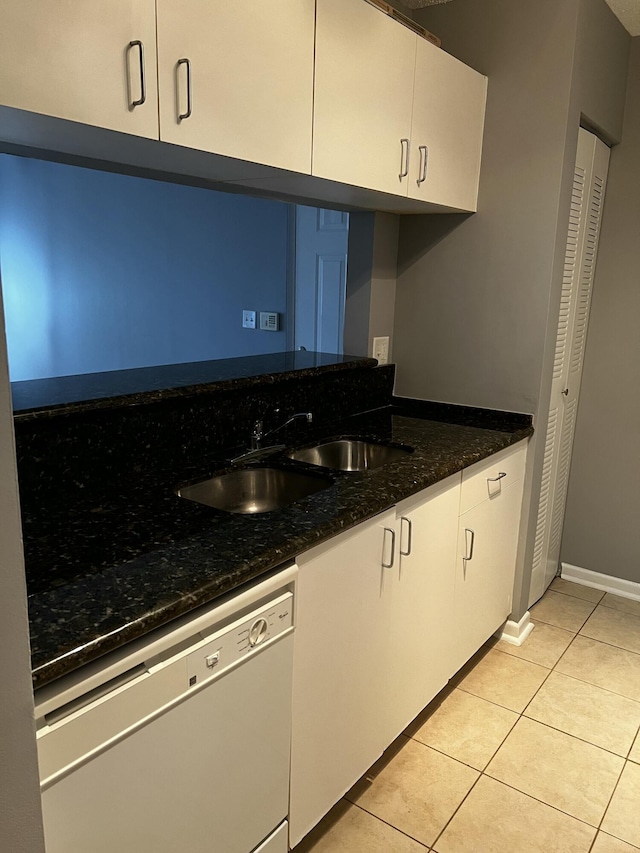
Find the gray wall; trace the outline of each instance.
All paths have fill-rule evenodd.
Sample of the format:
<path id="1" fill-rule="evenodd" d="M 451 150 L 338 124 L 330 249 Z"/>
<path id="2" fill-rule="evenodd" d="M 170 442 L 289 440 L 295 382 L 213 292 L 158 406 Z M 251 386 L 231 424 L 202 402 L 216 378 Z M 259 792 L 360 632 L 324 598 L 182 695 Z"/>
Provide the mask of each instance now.
<path id="1" fill-rule="evenodd" d="M 285 322 L 278 333 L 241 328 L 242 309 L 279 312 L 286 319 L 289 204 L 19 157 L 0 155 L 0 245 L 11 380 L 19 380 L 276 352 L 286 349 Z"/>
<path id="2" fill-rule="evenodd" d="M 488 95 L 478 212 L 472 216 L 402 218 L 401 222 L 395 328 L 396 393 L 447 402 L 534 413 L 537 430 L 529 452 L 513 615 L 517 619 L 526 611 L 550 380 L 557 324 L 572 173 L 581 114 L 606 130 L 612 140 L 620 131 L 625 55 L 629 39 L 603 0 L 542 0 L 534 4 L 524 0 L 457 0 L 416 13 L 416 19 L 442 38 L 443 47 L 489 77 Z"/>
<path id="3" fill-rule="evenodd" d="M 627 33 L 603 0 L 580 0 L 572 98 L 572 111 L 580 113 L 588 126 L 610 145 L 619 142 L 622 136 L 627 70 L 630 40 Z"/>
<path id="4" fill-rule="evenodd" d="M 640 342 L 638 323 L 640 316 L 640 138 L 640 37 L 632 40 L 622 143 L 612 151 L 587 341 L 561 554 L 561 561 L 620 578 L 640 582 L 637 532 L 640 509 Z"/>
<path id="5" fill-rule="evenodd" d="M 390 336 L 390 361 L 393 356 L 394 338 L 393 340 L 398 248 L 399 217 L 392 214 L 354 212 L 350 216 L 345 316 L 344 352 L 356 355 L 372 355 L 373 336 Z"/>
<path id="6" fill-rule="evenodd" d="M 26 590 L 25 586 L 11 402 L 4 334 L 0 332 L 0 663 L 1 696 L 0 701 L 0 850 L 15 853 L 39 853 L 44 850 L 40 810 L 40 795 L 36 758 L 33 698 L 31 685 Z M 3 321 L 2 302 L 0 296 L 0 329 Z"/>
<path id="7" fill-rule="evenodd" d="M 401 221 L 394 352 L 398 367 L 396 390 L 402 395 L 523 412 L 534 412 L 538 398 L 549 297 L 555 269 L 552 248 L 555 244 L 571 80 L 572 50 L 577 22 L 577 3 L 548 0 L 533 4 L 522 0 L 456 0 L 415 15 L 440 37 L 448 51 L 489 77 L 478 214 L 467 216 L 405 218 Z"/>
<path id="8" fill-rule="evenodd" d="M 394 340 L 393 336 L 395 307 L 399 229 L 399 217 L 388 213 L 377 213 L 375 219 L 373 259 L 373 265 L 371 273 L 371 293 L 369 315 L 369 353 L 372 354 L 373 340 L 375 336 L 390 336 L 389 361 L 394 359 Z"/>

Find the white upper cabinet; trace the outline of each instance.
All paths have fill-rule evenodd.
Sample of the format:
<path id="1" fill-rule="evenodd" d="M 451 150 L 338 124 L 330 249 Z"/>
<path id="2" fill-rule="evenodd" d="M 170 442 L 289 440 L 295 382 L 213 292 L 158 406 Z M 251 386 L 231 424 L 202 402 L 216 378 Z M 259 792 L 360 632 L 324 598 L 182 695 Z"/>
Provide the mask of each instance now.
<path id="1" fill-rule="evenodd" d="M 418 38 L 411 138 L 411 157 L 409 181 L 409 197 L 464 210 L 476 210 L 486 101 L 487 78 L 422 38 Z"/>
<path id="2" fill-rule="evenodd" d="M 313 156 L 313 175 L 455 209 L 476 210 L 487 85 L 486 78 L 362 0 L 318 0 L 316 43 L 316 67 Z"/>
<path id="3" fill-rule="evenodd" d="M 237 162 L 223 163 L 224 181 L 273 180 L 271 189 L 331 202 L 399 211 L 476 210 L 486 91 L 486 79 L 364 0 L 251 0 L 239 4 L 223 0 L 32 0 L 4 0 L 0 4 L 0 105 L 67 119 L 232 158 Z M 277 175 L 266 171 L 264 166 L 285 170 Z M 327 180 L 312 181 L 306 175 Z"/>
<path id="4" fill-rule="evenodd" d="M 363 0 L 318 0 L 317 12 L 313 161 L 313 175 L 388 193 L 406 195 L 408 180 L 406 168 L 411 127 L 415 57 L 417 36 Z"/>
<path id="5" fill-rule="evenodd" d="M 240 4 L 222 0 L 157 0 L 158 50 L 161 140 L 245 160 L 304 173 L 310 173 L 313 91 L 314 0 L 253 0 Z"/>
<path id="6" fill-rule="evenodd" d="M 0 104 L 150 138 L 158 139 L 155 0 L 102 0 L 95 2 L 79 0 L 3 0 L 0 6 Z"/>

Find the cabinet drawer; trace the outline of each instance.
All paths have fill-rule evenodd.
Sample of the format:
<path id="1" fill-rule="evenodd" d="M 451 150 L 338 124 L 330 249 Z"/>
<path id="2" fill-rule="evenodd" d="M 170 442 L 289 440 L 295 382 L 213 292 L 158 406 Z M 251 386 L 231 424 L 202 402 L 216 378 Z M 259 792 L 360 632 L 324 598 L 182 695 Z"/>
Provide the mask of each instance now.
<path id="1" fill-rule="evenodd" d="M 460 515 L 485 500 L 497 497 L 504 489 L 524 476 L 526 456 L 526 440 L 514 446 L 505 449 L 469 467 L 462 472 L 462 485 L 460 509 Z"/>

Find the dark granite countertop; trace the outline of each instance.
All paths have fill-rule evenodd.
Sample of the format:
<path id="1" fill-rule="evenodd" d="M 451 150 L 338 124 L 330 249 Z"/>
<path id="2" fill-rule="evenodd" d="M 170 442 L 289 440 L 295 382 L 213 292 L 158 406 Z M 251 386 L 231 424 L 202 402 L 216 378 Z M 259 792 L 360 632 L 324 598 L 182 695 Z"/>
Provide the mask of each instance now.
<path id="1" fill-rule="evenodd" d="M 316 373 L 351 369 L 354 365 L 376 367 L 376 359 L 356 356 L 297 350 L 251 356 L 141 368 L 38 379 L 11 383 L 14 417 L 18 420 L 41 418 L 106 408 L 110 409 L 149 404 L 174 397 L 193 397 L 199 394 L 211 395 L 221 388 L 228 390 L 264 385 L 285 378 L 298 381 Z"/>
<path id="2" fill-rule="evenodd" d="M 334 472 L 332 486 L 278 511 L 259 515 L 231 515 L 180 498 L 174 493 L 179 481 L 208 477 L 217 466 L 177 473 L 175 482 L 158 482 L 144 476 L 112 505 L 86 506 L 49 519 L 47 527 L 37 532 L 41 552 L 51 568 L 51 583 L 29 594 L 34 686 L 38 687 L 69 672 L 287 562 L 314 545 L 386 509 L 442 479 L 532 434 L 531 417 L 393 398 L 394 406 L 350 418 L 323 431 L 323 435 L 364 435 L 414 447 L 414 452 L 381 468 L 356 474 Z M 98 566 L 90 557 L 92 552 L 107 555 Z M 269 464 L 291 464 L 281 457 L 270 457 Z"/>

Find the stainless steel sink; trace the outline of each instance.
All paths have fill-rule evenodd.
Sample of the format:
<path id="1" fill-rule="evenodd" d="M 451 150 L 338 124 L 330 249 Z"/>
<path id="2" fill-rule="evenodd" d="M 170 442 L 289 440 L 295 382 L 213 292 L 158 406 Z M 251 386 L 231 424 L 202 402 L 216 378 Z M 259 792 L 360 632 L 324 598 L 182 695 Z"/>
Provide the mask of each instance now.
<path id="1" fill-rule="evenodd" d="M 358 439 L 340 439 L 326 442 L 313 446 L 292 451 L 287 454 L 290 459 L 326 468 L 343 471 L 353 472 L 366 470 L 379 467 L 413 452 L 412 448 L 396 446 Z"/>
<path id="2" fill-rule="evenodd" d="M 258 467 L 233 470 L 192 485 L 184 486 L 178 490 L 178 496 L 232 513 L 254 514 L 267 512 L 282 508 L 304 497 L 329 487 L 333 481 L 328 477 L 272 467 Z"/>

